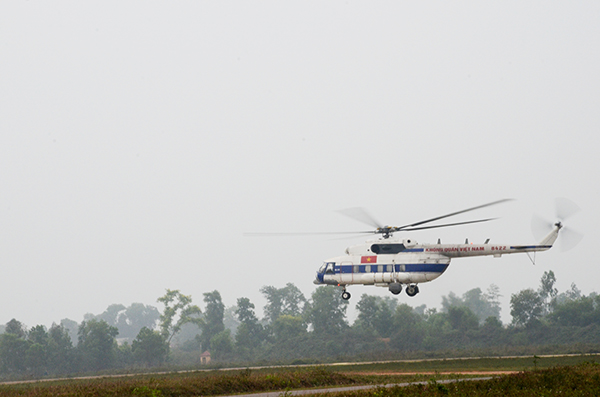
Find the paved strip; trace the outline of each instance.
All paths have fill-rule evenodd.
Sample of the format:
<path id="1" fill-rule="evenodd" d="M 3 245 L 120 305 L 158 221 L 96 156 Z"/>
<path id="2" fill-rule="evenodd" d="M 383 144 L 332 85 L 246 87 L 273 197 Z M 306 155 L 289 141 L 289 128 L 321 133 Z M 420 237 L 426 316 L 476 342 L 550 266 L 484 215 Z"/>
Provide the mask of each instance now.
<path id="1" fill-rule="evenodd" d="M 413 385 L 426 385 L 430 383 L 427 381 L 422 381 L 418 382 L 398 383 L 393 384 L 377 385 L 350 386 L 346 387 L 338 387 L 319 389 L 311 389 L 295 390 L 248 394 L 240 394 L 224 396 L 218 396 L 221 397 L 270 397 L 293 396 L 307 395 L 344 392 L 351 391 L 355 391 L 373 389 L 381 387 L 387 388 L 396 387 L 405 387 Z M 451 379 L 435 381 L 438 384 L 444 384 L 467 381 L 479 381 L 492 379 L 494 377 L 482 377 L 480 378 Z"/>

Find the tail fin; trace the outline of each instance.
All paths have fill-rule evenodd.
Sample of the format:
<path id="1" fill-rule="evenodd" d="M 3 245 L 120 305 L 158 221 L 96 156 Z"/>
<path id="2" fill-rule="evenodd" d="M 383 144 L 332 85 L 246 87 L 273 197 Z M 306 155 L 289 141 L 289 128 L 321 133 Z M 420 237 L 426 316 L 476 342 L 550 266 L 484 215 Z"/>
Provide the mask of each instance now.
<path id="1" fill-rule="evenodd" d="M 539 244 L 539 245 L 543 245 L 552 246 L 556 240 L 557 239 L 559 230 L 562 228 L 562 224 L 560 222 L 556 223 L 554 228 Z"/>

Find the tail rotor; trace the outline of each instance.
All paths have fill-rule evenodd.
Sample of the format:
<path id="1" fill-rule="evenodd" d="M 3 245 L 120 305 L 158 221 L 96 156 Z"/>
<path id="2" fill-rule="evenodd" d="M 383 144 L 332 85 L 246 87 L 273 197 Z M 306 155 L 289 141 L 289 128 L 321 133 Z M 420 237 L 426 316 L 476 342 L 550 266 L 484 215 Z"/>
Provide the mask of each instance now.
<path id="1" fill-rule="evenodd" d="M 577 213 L 581 211 L 580 207 L 571 200 L 564 198 L 555 198 L 555 212 L 557 221 L 553 222 L 549 221 L 538 215 L 534 215 L 532 218 L 531 227 L 535 238 L 539 241 L 551 231 L 554 227 L 558 226 L 560 230 L 560 235 L 558 240 L 558 244 L 561 251 L 567 251 L 573 248 L 583 239 L 583 235 L 569 227 L 564 226 L 565 221 Z"/>

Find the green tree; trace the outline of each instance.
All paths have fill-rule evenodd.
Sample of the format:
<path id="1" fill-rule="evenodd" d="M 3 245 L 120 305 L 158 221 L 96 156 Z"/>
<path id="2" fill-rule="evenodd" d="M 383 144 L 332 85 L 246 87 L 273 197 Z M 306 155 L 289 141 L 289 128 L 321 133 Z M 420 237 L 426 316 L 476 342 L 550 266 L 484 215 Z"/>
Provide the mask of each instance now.
<path id="1" fill-rule="evenodd" d="M 72 342 L 67 329 L 61 325 L 53 324 L 48 331 L 47 358 L 49 372 L 57 374 L 64 373 L 68 373 L 74 368 L 74 354 Z"/>
<path id="2" fill-rule="evenodd" d="M 46 369 L 47 363 L 48 339 L 47 331 L 43 325 L 39 325 L 30 329 L 27 335 L 27 339 L 29 343 L 26 354 L 26 358 L 27 366 L 31 372 L 38 375 L 44 373 Z"/>
<path id="3" fill-rule="evenodd" d="M 452 328 L 459 331 L 464 332 L 468 330 L 477 329 L 479 324 L 479 321 L 477 317 L 469 307 L 463 306 L 453 306 L 448 309 L 448 320 Z"/>
<path id="4" fill-rule="evenodd" d="M 549 323 L 556 325 L 585 327 L 592 324 L 600 324 L 600 296 L 596 295 L 589 296 L 583 296 L 577 299 L 564 301 L 555 305 L 553 312 L 548 315 Z"/>
<path id="5" fill-rule="evenodd" d="M 210 342 L 209 348 L 211 352 L 211 357 L 217 360 L 221 360 L 229 356 L 233 351 L 233 343 L 229 329 L 223 330 L 216 334 L 211 337 Z"/>
<path id="6" fill-rule="evenodd" d="M 121 314 L 125 311 L 126 307 L 121 304 L 110 304 L 107 308 L 102 314 L 96 316 L 89 314 L 85 314 L 84 319 L 88 320 L 94 318 L 98 320 L 103 320 L 112 326 L 117 326 L 118 320 Z"/>
<path id="7" fill-rule="evenodd" d="M 81 354 L 85 368 L 94 371 L 110 368 L 114 365 L 116 358 L 116 352 L 117 344 L 115 339 L 118 334 L 118 328 L 109 325 L 105 320 L 99 320 L 93 319 L 84 322 L 80 325 L 78 333 L 79 338 L 78 349 Z"/>
<path id="8" fill-rule="evenodd" d="M 235 337 L 236 345 L 244 350 L 252 351 L 261 344 L 264 338 L 264 330 L 261 324 L 259 323 L 254 311 L 255 306 L 250 301 L 248 298 L 243 297 L 237 299 L 237 306 L 235 313 L 240 323 Z"/>
<path id="9" fill-rule="evenodd" d="M 356 307 L 359 312 L 358 317 L 355 323 L 355 326 L 366 331 L 373 330 L 377 332 L 382 337 L 389 337 L 393 330 L 393 327 L 391 319 L 397 306 L 397 302 L 395 299 L 387 297 L 385 298 L 363 294 L 357 304 Z"/>
<path id="10" fill-rule="evenodd" d="M 132 303 L 129 307 L 119 304 L 111 304 L 102 314 L 95 316 L 91 314 L 87 314 L 83 317 L 87 320 L 91 319 L 104 320 L 110 325 L 118 328 L 120 337 L 133 340 L 143 327 L 154 328 L 160 316 L 160 314 L 157 308 L 149 305 L 145 305 L 141 303 Z"/>
<path id="11" fill-rule="evenodd" d="M 11 332 L 6 331 L 0 335 L 0 370 L 5 373 L 12 374 L 16 374 L 24 372 L 27 367 L 27 352 L 29 344 L 23 337 L 11 330 Z M 7 329 L 9 328 L 7 323 Z"/>
<path id="12" fill-rule="evenodd" d="M 149 305 L 145 305 L 141 303 L 132 303 L 131 305 L 125 308 L 118 318 L 117 323 L 114 325 L 118 327 L 120 337 L 130 338 L 131 339 L 135 338 L 143 327 L 153 329 L 156 325 L 160 317 L 160 313 L 156 307 Z"/>
<path id="13" fill-rule="evenodd" d="M 315 334 L 334 334 L 339 333 L 343 330 L 348 327 L 345 316 L 348 305 L 348 301 L 342 299 L 339 289 L 331 286 L 325 286 L 316 288 L 311 297 L 311 301 L 307 310 L 307 316 L 308 322 L 312 324 Z"/>
<path id="14" fill-rule="evenodd" d="M 405 304 L 400 304 L 397 307 L 393 315 L 394 316 L 388 320 L 393 324 L 393 332 L 390 338 L 390 345 L 399 350 L 416 350 L 420 348 L 424 337 L 422 322 L 422 317 L 415 313 L 409 305 Z"/>
<path id="15" fill-rule="evenodd" d="M 554 272 L 551 270 L 543 273 L 542 277 L 540 281 L 540 286 L 538 290 L 538 294 L 543 301 L 544 309 L 544 314 L 550 312 L 552 307 L 552 303 L 556 297 L 559 291 L 555 288 L 556 278 Z"/>
<path id="16" fill-rule="evenodd" d="M 283 343 L 294 339 L 306 335 L 307 331 L 307 325 L 303 318 L 299 316 L 282 315 L 272 324 L 273 334 L 276 342 Z"/>
<path id="17" fill-rule="evenodd" d="M 283 315 L 300 316 L 304 312 L 307 301 L 305 297 L 299 289 L 292 283 L 288 283 L 286 286 L 278 289 L 272 286 L 264 286 L 260 289 L 261 293 L 266 297 L 267 303 L 264 308 L 265 317 L 269 323 L 273 323 L 279 316 Z"/>
<path id="18" fill-rule="evenodd" d="M 134 340 L 132 344 L 132 352 L 135 360 L 139 363 L 148 366 L 152 366 L 159 365 L 165 362 L 169 351 L 169 346 L 163 335 L 159 331 L 154 331 L 146 327 L 143 327 Z"/>
<path id="19" fill-rule="evenodd" d="M 442 296 L 442 306 L 444 312 L 448 312 L 450 307 L 468 307 L 476 316 L 480 324 L 484 322 L 486 318 L 491 316 L 496 317 L 500 317 L 500 304 L 499 299 L 500 295 L 498 287 L 493 284 L 488 288 L 487 293 L 483 293 L 480 288 L 474 288 L 464 293 L 461 298 L 452 292 L 447 296 Z"/>
<path id="20" fill-rule="evenodd" d="M 231 331 L 232 335 L 236 335 L 238 326 L 239 327 L 240 323 L 237 317 L 236 312 L 238 308 L 234 305 L 235 306 L 230 306 L 225 308 L 224 314 L 224 318 L 223 320 L 225 328 Z"/>
<path id="21" fill-rule="evenodd" d="M 164 311 L 160 316 L 160 327 L 161 333 L 165 340 L 169 343 L 175 334 L 180 331 L 183 325 L 189 323 L 193 323 L 199 326 L 202 326 L 201 311 L 197 305 L 192 305 L 192 297 L 181 294 L 179 290 L 167 290 L 166 294 L 156 300 L 165 305 Z"/>
<path id="22" fill-rule="evenodd" d="M 78 340 L 78 336 L 79 324 L 75 321 L 67 318 L 60 320 L 60 326 L 62 326 L 67 332 L 69 336 L 72 343 L 76 344 Z"/>
<path id="23" fill-rule="evenodd" d="M 511 315 L 513 318 L 513 324 L 520 326 L 525 326 L 530 325 L 541 318 L 544 308 L 544 304 L 543 300 L 537 292 L 532 289 L 525 289 L 516 294 L 512 294 L 510 303 L 511 309 Z"/>
<path id="24" fill-rule="evenodd" d="M 356 325 L 367 330 L 375 328 L 376 316 L 377 312 L 380 307 L 379 297 L 365 294 L 362 294 L 361 299 L 357 302 L 356 307 L 359 313 L 355 325 Z"/>
<path id="25" fill-rule="evenodd" d="M 442 310 L 443 312 L 447 312 L 450 307 L 463 306 L 464 306 L 464 299 L 461 298 L 453 292 L 451 292 L 446 296 L 442 296 Z"/>
<path id="26" fill-rule="evenodd" d="M 33 343 L 36 343 L 41 345 L 45 345 L 47 344 L 48 336 L 46 329 L 43 325 L 39 325 L 32 327 L 27 334 L 27 339 Z"/>
<path id="27" fill-rule="evenodd" d="M 223 319 L 224 321 L 224 311 L 225 307 L 222 301 L 220 293 L 216 290 L 215 291 L 204 293 L 204 301 L 206 304 L 204 320 L 201 326 L 202 332 L 200 339 L 203 350 L 208 350 L 211 346 L 210 342 L 213 336 L 214 336 L 225 330 Z"/>
<path id="28" fill-rule="evenodd" d="M 17 320 L 13 318 L 5 325 L 5 333 L 7 333 L 15 335 L 19 338 L 24 338 L 26 335 L 26 329 L 24 325 L 20 322 Z"/>

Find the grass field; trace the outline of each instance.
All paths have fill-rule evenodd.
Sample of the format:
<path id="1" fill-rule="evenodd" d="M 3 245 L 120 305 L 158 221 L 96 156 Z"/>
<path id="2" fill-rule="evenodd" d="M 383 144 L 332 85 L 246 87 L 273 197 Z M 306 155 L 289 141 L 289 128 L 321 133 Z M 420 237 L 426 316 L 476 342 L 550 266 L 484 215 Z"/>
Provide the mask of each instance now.
<path id="1" fill-rule="evenodd" d="M 286 368 L 250 369 L 234 371 L 200 371 L 194 372 L 83 379 L 0 385 L 0 396 L 44 397 L 49 396 L 145 396 L 156 397 L 216 395 L 270 391 L 281 391 L 284 395 L 286 390 L 331 387 L 346 385 L 402 383 L 406 382 L 427 381 L 426 385 L 355 392 L 352 396 L 441 395 L 476 395 L 528 395 L 600 395 L 600 365 L 594 362 L 600 361 L 598 356 L 535 357 L 426 360 L 420 361 L 353 364 L 345 364 L 294 369 Z M 520 371 L 515 374 L 502 376 L 496 379 L 486 381 L 443 384 L 438 382 L 445 379 L 473 377 L 472 373 L 500 372 L 501 371 Z M 533 387 L 544 392 L 536 394 L 523 394 Z M 560 390 L 562 394 L 547 394 L 554 390 Z M 585 393 L 571 394 L 569 390 L 582 392 L 585 387 Z M 597 394 L 586 394 L 594 390 Z M 506 394 L 500 391 L 511 391 Z"/>

